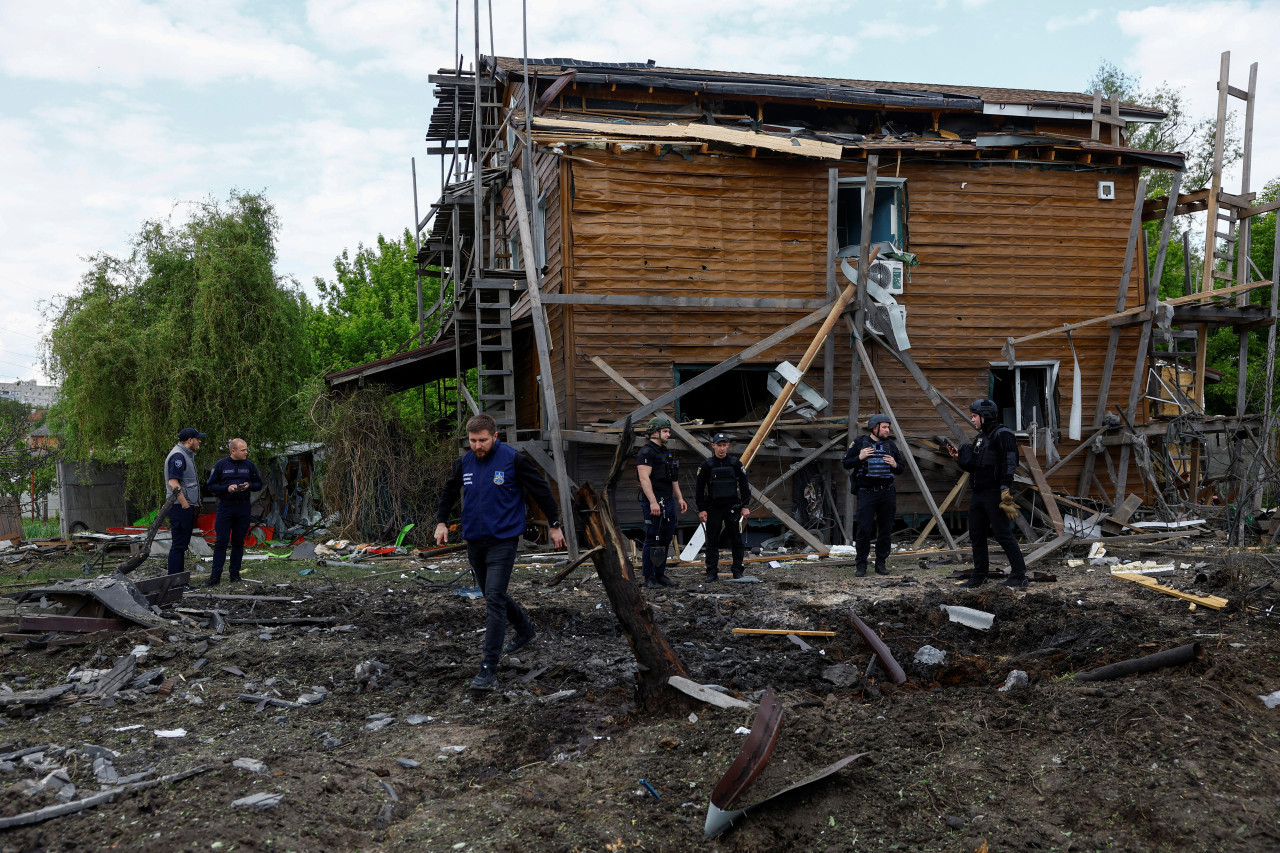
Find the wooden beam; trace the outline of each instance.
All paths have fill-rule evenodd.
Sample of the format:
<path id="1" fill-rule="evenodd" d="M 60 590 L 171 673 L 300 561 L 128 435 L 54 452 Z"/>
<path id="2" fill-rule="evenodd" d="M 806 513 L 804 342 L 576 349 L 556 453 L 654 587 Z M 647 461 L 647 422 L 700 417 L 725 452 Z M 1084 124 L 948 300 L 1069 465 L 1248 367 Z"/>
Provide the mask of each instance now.
<path id="1" fill-rule="evenodd" d="M 1055 533 L 1061 535 L 1065 530 L 1063 520 L 1058 508 L 1052 491 L 1031 447 L 1026 445 L 1020 445 L 1019 447 L 1024 463 L 1027 467 L 1045 504 L 1045 510 L 1049 517 Z"/>
<path id="2" fill-rule="evenodd" d="M 845 436 L 842 432 L 838 434 L 819 447 L 795 462 L 779 476 L 770 482 L 760 490 L 762 494 L 768 494 L 792 476 L 799 470 L 811 462 L 836 444 L 845 441 Z"/>
<path id="3" fill-rule="evenodd" d="M 811 310 L 829 305 L 829 301 L 816 299 L 705 297 L 574 293 L 566 294 L 542 294 L 542 303 L 581 306 L 608 307 L 647 307 L 755 311 L 768 310 Z"/>
<path id="4" fill-rule="evenodd" d="M 873 335 L 872 338 L 892 355 L 910 373 L 953 435 L 963 442 L 968 439 L 968 434 L 952 416 L 952 411 L 964 418 L 966 414 L 935 387 L 926 377 L 910 353 L 895 349 L 884 336 Z"/>
<path id="5" fill-rule="evenodd" d="M 964 488 L 968 483 L 970 476 L 969 472 L 964 472 L 939 507 L 939 513 L 945 513 L 962 492 Z M 931 516 L 928 522 L 912 545 L 912 549 L 919 549 L 937 522 L 936 518 Z"/>
<path id="6" fill-rule="evenodd" d="M 829 547 L 811 534 L 807 529 L 755 487 L 751 486 L 751 493 L 761 504 L 772 512 L 779 520 L 819 553 L 829 553 Z M 648 403 L 649 399 L 633 385 L 609 366 L 601 357 L 593 356 L 590 361 L 640 403 Z M 712 452 L 679 423 L 672 420 L 672 431 L 692 449 L 704 458 L 711 456 Z"/>
<path id="7" fill-rule="evenodd" d="M 565 457 L 567 445 L 562 439 L 555 383 L 550 362 L 551 341 L 548 321 L 542 301 L 538 274 L 532 264 L 525 264 L 525 272 L 540 373 L 544 408 L 553 456 L 553 468 L 557 482 L 561 520 L 571 560 L 577 558 L 578 552 L 576 527 Z M 523 178 L 519 170 L 512 169 L 511 173 L 512 187 L 523 257 L 528 258 L 536 257 L 532 240 L 529 213 L 526 208 Z"/>
<path id="8" fill-rule="evenodd" d="M 842 292 L 840 298 L 836 300 L 797 367 L 799 373 L 802 377 L 808 370 L 837 320 L 844 311 L 849 302 L 860 288 L 851 283 Z M 755 434 L 741 456 L 741 462 L 744 468 L 750 465 L 751 460 L 789 401 L 797 386 L 796 382 L 787 382 Z M 868 261 L 873 260 L 878 252 L 878 248 L 871 251 Z"/>
<path id="9" fill-rule="evenodd" d="M 826 637 L 833 637 L 837 635 L 835 631 L 788 629 L 765 629 L 733 628 L 730 633 L 749 635 L 776 635 L 783 636 L 788 635 L 803 636 Z"/>
<path id="10" fill-rule="evenodd" d="M 1171 587 L 1164 586 L 1152 577 L 1135 573 L 1113 572 L 1111 577 L 1136 583 L 1152 590 L 1216 610 L 1221 610 L 1230 604 L 1229 600 L 1218 596 L 1199 596 L 1177 590 Z"/>
<path id="11" fill-rule="evenodd" d="M 647 403 L 627 416 L 635 423 L 715 378 L 725 373 L 749 359 L 766 351 L 825 318 L 834 302 L 828 302 L 808 315 L 703 372 L 691 380 L 680 385 Z M 616 429 L 622 428 L 625 417 L 612 423 L 610 427 Z"/>
<path id="12" fill-rule="evenodd" d="M 1128 317 L 1146 310 L 1144 305 L 1126 310 L 1093 318 L 1073 324 L 1065 324 L 1060 327 L 1045 330 L 1010 340 L 1016 345 L 1096 324 L 1107 323 L 1117 318 Z M 1250 291 L 1259 287 L 1272 285 L 1270 280 L 1260 280 L 1241 285 L 1229 286 L 1206 292 L 1199 292 L 1188 295 L 1165 300 L 1164 304 L 1175 306 L 1203 302 L 1219 297 Z"/>

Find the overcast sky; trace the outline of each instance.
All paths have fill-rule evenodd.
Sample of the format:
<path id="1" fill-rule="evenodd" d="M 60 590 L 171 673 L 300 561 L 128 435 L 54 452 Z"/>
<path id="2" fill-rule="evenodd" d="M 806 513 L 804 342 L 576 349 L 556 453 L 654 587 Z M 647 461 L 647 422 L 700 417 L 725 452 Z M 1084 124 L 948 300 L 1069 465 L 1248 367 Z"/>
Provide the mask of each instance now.
<path id="1" fill-rule="evenodd" d="M 423 206 L 438 188 L 439 158 L 426 158 L 424 136 L 433 102 L 427 75 L 453 63 L 455 35 L 469 65 L 474 55 L 473 4 L 462 1 L 462 26 L 455 27 L 455 3 L 441 0 L 102 0 L 0 1 L 0 381 L 39 378 L 38 339 L 44 327 L 41 304 L 76 288 L 88 254 L 123 251 L 144 220 L 184 215 L 187 204 L 211 196 L 224 200 L 232 190 L 264 191 L 282 216 L 278 271 L 309 285 L 314 276 L 331 276 L 333 258 L 344 249 L 404 230 L 412 221 L 410 157 L 417 157 Z M 1232 85 L 1246 87 L 1249 63 L 1259 61 L 1254 188 L 1280 174 L 1280 63 L 1272 55 L 1280 23 L 1280 1 L 1069 4 L 1034 0 L 884 0 L 803 5 L 792 0 L 529 0 L 529 55 L 601 61 L 656 61 L 659 65 L 901 81 L 1080 91 L 1104 59 L 1152 87 L 1163 81 L 1183 87 L 1196 114 L 1213 113 L 1220 51 L 1232 50 Z M 491 0 L 496 53 L 521 54 L 521 3 Z M 481 10 L 482 52 L 489 53 L 489 3 Z"/>

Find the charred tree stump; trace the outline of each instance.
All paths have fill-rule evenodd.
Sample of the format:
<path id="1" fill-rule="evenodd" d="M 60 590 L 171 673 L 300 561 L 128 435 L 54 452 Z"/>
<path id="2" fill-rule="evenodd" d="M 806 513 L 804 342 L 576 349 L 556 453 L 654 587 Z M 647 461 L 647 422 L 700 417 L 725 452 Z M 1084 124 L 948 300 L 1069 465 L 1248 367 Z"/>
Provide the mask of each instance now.
<path id="1" fill-rule="evenodd" d="M 654 620 L 653 611 L 636 583 L 633 568 L 627 555 L 626 541 L 614 520 L 607 484 L 605 494 L 598 494 L 589 483 L 584 483 L 574 494 L 581 522 L 580 527 L 592 552 L 591 558 L 608 596 L 611 607 L 627 637 L 638 663 L 637 686 L 637 702 L 647 710 L 687 708 L 689 703 L 683 694 L 669 687 L 668 680 L 673 676 L 688 677 L 688 673 Z M 616 480 L 633 439 L 630 420 L 624 426 L 609 478 L 609 486 Z"/>

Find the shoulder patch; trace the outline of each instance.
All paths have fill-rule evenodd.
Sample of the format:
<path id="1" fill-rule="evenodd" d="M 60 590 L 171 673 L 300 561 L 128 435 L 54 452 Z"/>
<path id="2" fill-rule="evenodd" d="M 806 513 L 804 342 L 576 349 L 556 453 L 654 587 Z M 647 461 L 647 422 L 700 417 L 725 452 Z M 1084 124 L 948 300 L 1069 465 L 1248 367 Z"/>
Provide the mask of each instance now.
<path id="1" fill-rule="evenodd" d="M 181 457 L 177 457 L 173 460 L 172 464 L 174 468 L 181 469 L 185 467 L 185 460 Z"/>
<path id="2" fill-rule="evenodd" d="M 497 469 L 493 475 L 493 483 L 496 485 L 503 485 L 505 481 L 505 471 L 502 469 Z"/>

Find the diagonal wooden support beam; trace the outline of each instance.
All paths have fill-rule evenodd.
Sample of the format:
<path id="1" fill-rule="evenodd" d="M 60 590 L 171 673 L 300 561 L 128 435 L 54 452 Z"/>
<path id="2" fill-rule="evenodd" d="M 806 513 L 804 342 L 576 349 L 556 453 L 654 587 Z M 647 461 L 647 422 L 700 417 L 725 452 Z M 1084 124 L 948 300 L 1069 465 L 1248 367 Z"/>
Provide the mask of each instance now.
<path id="1" fill-rule="evenodd" d="M 548 321 L 541 299 L 538 273 L 532 264 L 525 264 L 525 272 L 540 373 L 544 411 L 547 423 L 563 528 L 571 560 L 578 557 L 578 546 L 571 491 L 565 461 L 566 444 L 562 439 L 555 384 L 550 362 L 551 341 Z M 529 214 L 526 208 L 524 182 L 519 170 L 512 170 L 512 186 L 523 256 L 528 259 L 536 257 L 532 240 Z"/>
<path id="2" fill-rule="evenodd" d="M 703 372 L 696 377 L 655 398 L 628 415 L 634 424 L 708 382 L 736 367 L 745 361 L 768 350 L 799 332 L 823 320 L 830 312 L 834 300 L 808 315 Z M 610 424 L 611 429 L 621 428 L 626 419 L 625 417 Z"/>
<path id="3" fill-rule="evenodd" d="M 794 518 L 779 507 L 756 487 L 750 486 L 751 493 L 763 506 L 771 511 L 779 520 L 819 553 L 824 554 L 829 553 L 829 547 L 818 539 Z M 648 403 L 650 399 L 619 374 L 600 357 L 595 356 L 590 359 L 597 367 L 635 399 L 642 403 Z M 672 420 L 672 431 L 691 448 L 705 458 L 712 455 L 712 451 L 676 421 Z"/>
<path id="4" fill-rule="evenodd" d="M 1024 462 L 1044 502 L 1046 512 L 1049 517 L 1055 533 L 1061 535 L 1065 530 L 1063 520 L 1058 508 L 1052 491 L 1033 451 L 1029 446 L 1023 445 L 1019 448 Z"/>

